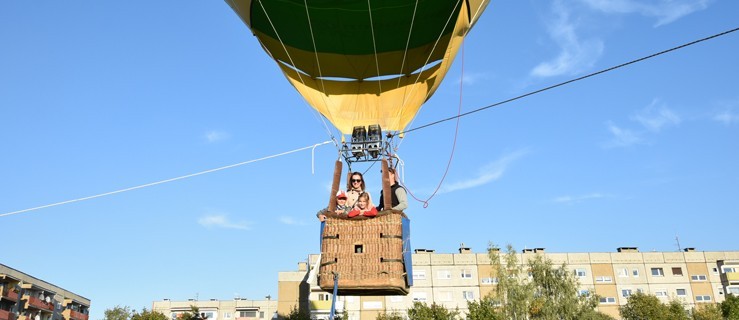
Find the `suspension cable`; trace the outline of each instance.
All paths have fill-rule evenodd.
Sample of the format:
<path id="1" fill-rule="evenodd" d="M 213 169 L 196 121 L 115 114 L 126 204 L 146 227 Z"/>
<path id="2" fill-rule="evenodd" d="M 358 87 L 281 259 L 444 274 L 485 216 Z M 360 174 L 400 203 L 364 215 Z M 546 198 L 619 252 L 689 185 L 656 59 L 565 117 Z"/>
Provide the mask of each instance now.
<path id="1" fill-rule="evenodd" d="M 693 41 L 665 50 L 643 57 L 598 71 L 579 77 L 540 89 L 536 90 L 483 107 L 476 109 L 454 116 L 435 121 L 424 125 L 400 132 L 400 134 L 408 133 L 461 117 L 462 117 L 491 108 L 495 107 L 517 100 L 536 94 L 569 84 L 611 71 L 665 54 L 674 51 L 702 42 L 735 32 L 735 31 L 739 30 L 739 27 Z"/>
<path id="2" fill-rule="evenodd" d="M 333 142 L 331 141 L 326 141 L 297 149 L 259 158 L 238 163 L 198 172 L 145 184 L 113 191 L 85 197 L 39 206 L 21 210 L 0 214 L 0 217 L 8 216 L 27 212 L 71 203 L 94 199 L 102 197 L 135 190 L 171 182 L 202 175 L 249 164 L 286 155 L 297 152 L 309 149 L 314 149 L 319 146 Z"/>

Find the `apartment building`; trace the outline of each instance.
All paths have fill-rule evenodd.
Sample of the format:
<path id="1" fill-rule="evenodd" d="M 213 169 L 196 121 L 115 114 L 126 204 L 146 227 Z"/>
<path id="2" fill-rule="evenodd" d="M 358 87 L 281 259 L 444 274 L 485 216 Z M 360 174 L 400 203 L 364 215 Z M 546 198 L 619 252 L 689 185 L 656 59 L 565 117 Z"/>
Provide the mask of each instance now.
<path id="1" fill-rule="evenodd" d="M 636 247 L 622 247 L 613 252 L 585 253 L 548 253 L 543 248 L 527 249 L 517 254 L 519 263 L 524 264 L 536 255 L 543 255 L 557 265 L 566 264 L 579 279 L 582 294 L 594 293 L 600 296 L 599 311 L 619 318 L 618 308 L 626 303 L 631 293 L 642 292 L 654 295 L 667 302 L 671 299 L 679 299 L 688 309 L 700 304 L 721 302 L 728 293 L 739 295 L 739 251 L 717 252 L 697 251 L 691 247 L 679 252 L 640 252 Z M 458 308 L 463 316 L 467 311 L 467 301 L 479 299 L 494 290 L 497 279 L 492 276 L 491 262 L 487 253 L 474 253 L 463 245 L 457 253 L 436 253 L 432 250 L 417 249 L 412 256 L 414 285 L 407 296 L 337 296 L 337 309 L 339 313 L 346 311 L 351 320 L 375 319 L 379 313 L 397 311 L 404 312 L 416 301 L 439 304 L 451 309 Z M 297 271 L 278 273 L 278 314 L 287 314 L 295 306 L 307 307 L 315 319 L 328 319 L 331 303 L 331 294 L 323 291 L 316 285 L 316 264 L 321 262 L 318 254 L 310 254 L 307 262 L 299 262 Z"/>
<path id="2" fill-rule="evenodd" d="M 168 316 L 173 320 L 177 319 L 180 314 L 191 311 L 191 306 L 197 307 L 200 313 L 208 320 L 255 320 L 272 319 L 277 317 L 277 301 L 271 299 L 268 295 L 265 300 L 250 300 L 242 298 L 236 298 L 233 300 L 219 300 L 215 299 L 203 300 L 190 299 L 187 301 L 172 301 L 168 299 L 153 302 L 152 307 L 152 311 L 160 312 Z"/>
<path id="3" fill-rule="evenodd" d="M 90 300 L 86 298 L 45 281 L 39 279 L 0 263 L 0 320 L 88 320 L 90 304 Z"/>

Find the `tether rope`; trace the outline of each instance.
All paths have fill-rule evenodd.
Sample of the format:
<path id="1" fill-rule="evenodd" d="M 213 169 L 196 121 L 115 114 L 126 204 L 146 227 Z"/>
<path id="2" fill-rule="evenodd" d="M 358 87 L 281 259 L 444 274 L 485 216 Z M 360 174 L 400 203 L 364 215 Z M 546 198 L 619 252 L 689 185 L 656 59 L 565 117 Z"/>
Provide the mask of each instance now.
<path id="1" fill-rule="evenodd" d="M 578 81 L 585 79 L 611 71 L 664 54 L 715 38 L 737 31 L 739 28 L 735 28 L 687 43 L 665 50 L 640 58 L 624 63 L 594 72 L 586 75 L 533 91 L 505 100 L 483 107 L 466 112 L 459 115 L 450 117 L 432 122 L 415 128 L 399 132 L 399 134 L 403 134 L 411 132 L 435 125 L 444 122 L 468 115 L 494 107 L 527 97 L 536 94 L 569 84 Z"/>
<path id="2" fill-rule="evenodd" d="M 455 131 L 452 148 L 446 168 L 442 177 L 433 193 L 425 200 L 418 199 L 410 190 L 406 185 L 404 181 L 400 181 L 402 185 L 415 200 L 423 203 L 423 208 L 428 208 L 428 202 L 435 196 L 442 185 L 447 175 L 451 165 L 455 151 L 460 121 L 460 119 L 458 116 L 456 124 Z M 461 114 L 462 107 L 463 101 L 463 84 L 464 82 L 460 79 L 464 78 L 464 42 L 462 42 L 461 63 L 461 73 L 460 78 L 459 94 L 458 115 Z"/>
<path id="3" fill-rule="evenodd" d="M 167 179 L 145 184 L 127 188 L 86 197 L 54 203 L 36 207 L 16 211 L 0 214 L 0 217 L 8 216 L 27 212 L 66 204 L 88 200 L 116 194 L 135 190 L 175 181 L 202 175 L 236 167 L 282 156 L 309 149 L 314 149 L 315 147 L 331 143 L 333 141 L 325 141 L 316 144 L 273 155 L 229 165 L 185 175 L 173 178 Z"/>

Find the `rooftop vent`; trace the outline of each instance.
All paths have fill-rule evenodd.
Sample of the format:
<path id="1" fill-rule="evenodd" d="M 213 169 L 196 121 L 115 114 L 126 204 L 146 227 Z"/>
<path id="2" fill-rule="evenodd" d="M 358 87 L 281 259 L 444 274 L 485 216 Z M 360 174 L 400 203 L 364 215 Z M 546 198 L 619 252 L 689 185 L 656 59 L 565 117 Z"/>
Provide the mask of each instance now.
<path id="1" fill-rule="evenodd" d="M 415 248 L 414 253 L 432 253 L 436 250 L 430 249 L 416 249 Z"/>
<path id="2" fill-rule="evenodd" d="M 522 253 L 534 253 L 534 249 L 524 249 L 523 248 Z"/>
<path id="3" fill-rule="evenodd" d="M 462 243 L 460 244 L 459 253 L 470 253 L 471 251 L 472 250 L 468 247 L 466 247 L 464 243 Z"/>
<path id="4" fill-rule="evenodd" d="M 534 248 L 534 252 L 537 253 L 543 253 L 545 252 L 545 248 Z"/>
<path id="5" fill-rule="evenodd" d="M 617 252 L 621 253 L 632 252 L 639 252 L 638 247 L 619 247 L 618 249 L 617 247 Z"/>
<path id="6" fill-rule="evenodd" d="M 307 271 L 308 265 L 308 263 L 306 262 L 299 262 L 298 265 L 298 271 Z"/>
<path id="7" fill-rule="evenodd" d="M 694 252 L 695 250 L 695 248 L 693 247 L 688 247 L 683 249 L 685 250 L 683 251 L 688 252 Z"/>

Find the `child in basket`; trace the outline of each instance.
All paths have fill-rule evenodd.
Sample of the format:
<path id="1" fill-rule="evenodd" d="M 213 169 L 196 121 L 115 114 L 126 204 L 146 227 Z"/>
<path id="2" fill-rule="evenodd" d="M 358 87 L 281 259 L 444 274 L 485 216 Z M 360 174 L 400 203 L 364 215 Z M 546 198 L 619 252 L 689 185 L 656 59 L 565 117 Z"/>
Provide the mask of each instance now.
<path id="1" fill-rule="evenodd" d="M 348 213 L 348 217 L 351 218 L 359 216 L 374 217 L 377 215 L 377 211 L 376 207 L 372 205 L 369 194 L 365 192 L 359 195 L 355 208 Z"/>

